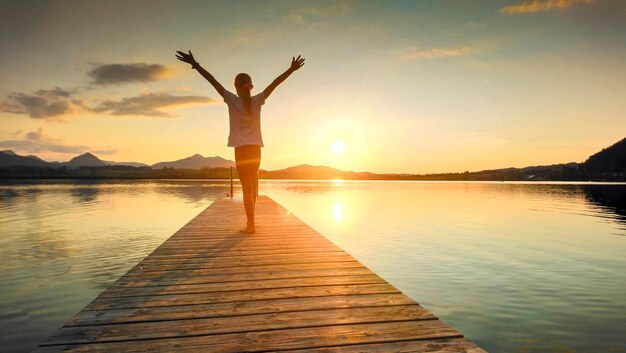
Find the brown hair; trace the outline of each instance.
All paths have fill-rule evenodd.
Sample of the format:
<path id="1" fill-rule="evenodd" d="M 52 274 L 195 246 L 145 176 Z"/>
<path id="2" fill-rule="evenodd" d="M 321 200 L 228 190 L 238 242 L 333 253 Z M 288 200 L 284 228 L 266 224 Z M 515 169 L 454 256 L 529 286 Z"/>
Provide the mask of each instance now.
<path id="1" fill-rule="evenodd" d="M 251 98 L 250 89 L 241 89 L 240 91 L 245 92 L 241 97 L 243 101 L 245 111 L 250 115 L 252 115 Z M 246 84 L 252 84 L 252 80 L 250 76 L 246 73 L 240 73 L 235 77 L 235 81 L 234 83 L 236 87 L 242 87 Z"/>

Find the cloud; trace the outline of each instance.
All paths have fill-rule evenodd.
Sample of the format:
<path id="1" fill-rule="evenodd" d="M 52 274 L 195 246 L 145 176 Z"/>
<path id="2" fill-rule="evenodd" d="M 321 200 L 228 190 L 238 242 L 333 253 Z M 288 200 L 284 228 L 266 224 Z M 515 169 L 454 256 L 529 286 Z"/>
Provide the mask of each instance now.
<path id="1" fill-rule="evenodd" d="M 26 137 L 30 140 L 39 141 L 43 141 L 45 140 L 47 136 L 44 135 L 43 130 L 44 129 L 40 128 L 36 131 L 28 132 L 26 135 Z"/>
<path id="2" fill-rule="evenodd" d="M 56 87 L 54 89 L 48 90 L 41 89 L 31 93 L 27 93 L 15 92 L 9 95 L 0 105 L 0 111 L 18 114 L 24 114 L 36 119 L 41 119 L 56 120 L 62 119 L 62 116 L 85 108 L 84 103 L 80 100 L 72 98 L 72 92 Z"/>
<path id="3" fill-rule="evenodd" d="M 18 151 L 21 153 L 40 153 L 44 152 L 67 153 L 77 154 L 89 151 L 103 155 L 109 155 L 117 152 L 116 148 L 98 148 L 82 145 L 75 145 L 64 143 L 62 140 L 53 138 L 47 134 L 46 135 L 41 127 L 37 131 L 33 131 L 25 133 L 22 139 L 4 140 L 0 141 L 0 148 L 7 148 Z"/>
<path id="4" fill-rule="evenodd" d="M 457 46 L 459 47 L 441 48 L 433 48 L 425 50 L 420 50 L 416 48 L 409 48 L 408 53 L 399 56 L 399 60 L 404 61 L 412 61 L 418 59 L 434 59 L 448 57 L 454 57 L 461 56 L 471 51 L 471 48 L 468 46 Z"/>
<path id="5" fill-rule="evenodd" d="M 73 113 L 77 112 L 110 114 L 120 116 L 125 115 L 146 116 L 164 118 L 175 118 L 175 115 L 160 111 L 164 108 L 186 105 L 208 104 L 216 102 L 211 97 L 187 95 L 177 96 L 164 92 L 145 93 L 137 96 L 124 98 L 117 100 L 106 100 L 96 104 L 73 98 L 72 93 L 66 90 L 57 87 L 51 90 L 39 90 L 32 93 L 13 93 L 6 98 L 4 102 L 0 103 L 0 111 L 18 114 L 24 114 L 36 119 L 55 120 L 61 121 Z"/>
<path id="6" fill-rule="evenodd" d="M 565 10 L 569 9 L 576 4 L 592 4 L 597 2 L 597 0 L 529 0 L 524 2 L 504 7 L 499 10 L 500 13 L 511 14 L 536 13 L 537 12 L 555 10 Z"/>
<path id="7" fill-rule="evenodd" d="M 135 97 L 123 98 L 117 101 L 111 100 L 106 100 L 93 108 L 93 112 L 104 113 L 108 113 L 114 115 L 131 115 L 146 116 L 166 118 L 172 118 L 177 116 L 159 110 L 162 108 L 185 105 L 200 104 L 209 104 L 216 101 L 212 98 L 201 96 L 175 96 L 165 92 L 154 92 L 152 93 L 145 93 Z"/>
<path id="8" fill-rule="evenodd" d="M 170 71 L 167 66 L 159 64 L 135 63 L 129 63 L 127 64 L 112 64 L 100 65 L 92 69 L 88 74 L 92 79 L 92 83 L 100 85 L 115 84 L 134 82 L 148 82 L 157 80 L 163 77 Z"/>

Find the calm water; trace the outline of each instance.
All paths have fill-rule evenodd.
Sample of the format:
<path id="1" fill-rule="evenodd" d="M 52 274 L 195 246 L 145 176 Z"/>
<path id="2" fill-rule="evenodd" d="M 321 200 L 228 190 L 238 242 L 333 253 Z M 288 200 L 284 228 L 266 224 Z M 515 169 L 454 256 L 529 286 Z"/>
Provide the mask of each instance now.
<path id="1" fill-rule="evenodd" d="M 492 352 L 626 352 L 626 185 L 417 182 L 304 182 L 262 181 L 261 192 L 271 197 L 478 344 Z M 10 182 L 0 182 L 0 348 L 11 353 L 29 351 L 212 201 L 228 192 L 228 184 L 220 181 L 66 181 Z"/>

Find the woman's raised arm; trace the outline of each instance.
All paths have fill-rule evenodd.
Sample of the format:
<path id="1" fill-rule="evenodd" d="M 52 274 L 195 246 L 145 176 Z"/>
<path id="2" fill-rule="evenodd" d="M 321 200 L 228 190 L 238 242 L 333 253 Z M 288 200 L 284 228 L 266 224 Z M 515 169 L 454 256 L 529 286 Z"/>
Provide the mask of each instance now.
<path id="1" fill-rule="evenodd" d="M 297 58 L 293 57 L 289 69 L 279 76 L 263 91 L 266 99 L 267 99 L 277 86 L 287 79 L 291 74 L 303 66 L 305 60 L 300 54 Z"/>
<path id="2" fill-rule="evenodd" d="M 224 97 L 224 93 L 225 89 L 208 71 L 201 67 L 201 66 L 195 59 L 189 49 L 189 53 L 185 53 L 177 50 L 178 55 L 175 57 L 181 61 L 182 61 L 192 65 L 192 68 L 202 75 L 206 80 L 210 82 L 215 89 L 220 95 L 220 96 Z"/>

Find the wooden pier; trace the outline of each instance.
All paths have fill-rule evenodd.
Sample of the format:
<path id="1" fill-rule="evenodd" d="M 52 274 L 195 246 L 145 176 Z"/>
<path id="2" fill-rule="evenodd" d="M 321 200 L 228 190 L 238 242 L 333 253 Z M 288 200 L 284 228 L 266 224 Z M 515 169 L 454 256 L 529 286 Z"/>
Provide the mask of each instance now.
<path id="1" fill-rule="evenodd" d="M 262 352 L 279 351 L 302 352 L 485 352 L 454 329 L 444 323 L 268 197 L 260 196 L 257 203 L 257 234 L 249 235 L 237 232 L 246 223 L 242 201 L 227 199 L 217 200 L 101 294 L 39 346 L 36 352 L 173 352 L 192 351 L 215 352 Z"/>

